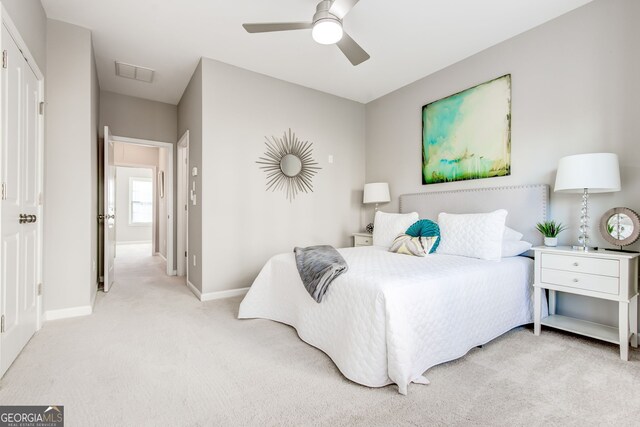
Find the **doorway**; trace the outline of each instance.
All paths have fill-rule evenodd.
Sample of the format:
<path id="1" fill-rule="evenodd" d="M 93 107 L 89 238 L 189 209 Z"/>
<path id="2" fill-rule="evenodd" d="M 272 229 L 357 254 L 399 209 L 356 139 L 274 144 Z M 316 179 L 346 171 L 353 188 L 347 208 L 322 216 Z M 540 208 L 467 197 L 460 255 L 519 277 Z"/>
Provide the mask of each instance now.
<path id="1" fill-rule="evenodd" d="M 117 282 L 116 259 L 119 265 L 127 265 L 127 268 L 136 268 L 136 263 L 155 263 L 151 257 L 163 258 L 165 266 L 164 270 L 167 275 L 175 275 L 174 242 L 173 152 L 174 144 L 170 143 L 117 136 L 110 134 L 108 125 L 105 129 L 104 181 L 103 186 L 104 199 L 102 244 L 103 254 L 103 289 L 106 293 Z"/>
<path id="2" fill-rule="evenodd" d="M 116 166 L 116 209 L 117 214 L 116 219 L 116 257 L 120 258 L 127 253 L 152 256 L 161 253 L 156 237 L 158 234 L 157 207 L 160 202 L 157 198 L 157 192 L 154 187 L 154 178 L 157 167 L 145 167 Z"/>
<path id="3" fill-rule="evenodd" d="M 189 177 L 190 173 L 189 158 L 189 131 L 187 130 L 178 142 L 177 149 L 177 246 L 177 263 L 176 268 L 178 276 L 186 276 L 185 280 L 188 281 L 188 223 L 189 203 L 192 199 L 189 195 Z"/>

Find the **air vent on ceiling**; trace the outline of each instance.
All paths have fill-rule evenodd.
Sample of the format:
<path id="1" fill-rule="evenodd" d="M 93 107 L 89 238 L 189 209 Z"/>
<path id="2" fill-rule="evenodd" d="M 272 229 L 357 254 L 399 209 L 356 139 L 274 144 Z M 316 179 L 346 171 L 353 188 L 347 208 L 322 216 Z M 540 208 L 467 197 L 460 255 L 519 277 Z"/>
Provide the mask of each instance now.
<path id="1" fill-rule="evenodd" d="M 116 75 L 118 76 L 150 83 L 153 81 L 154 70 L 147 68 L 130 64 L 115 61 Z"/>

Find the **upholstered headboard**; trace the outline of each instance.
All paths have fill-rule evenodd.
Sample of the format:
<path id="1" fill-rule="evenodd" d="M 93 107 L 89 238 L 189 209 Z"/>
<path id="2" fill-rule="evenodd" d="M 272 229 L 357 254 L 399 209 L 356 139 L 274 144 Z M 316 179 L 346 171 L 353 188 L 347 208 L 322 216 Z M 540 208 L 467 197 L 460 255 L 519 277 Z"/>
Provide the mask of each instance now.
<path id="1" fill-rule="evenodd" d="M 418 212 L 421 218 L 436 220 L 440 212 L 455 213 L 480 213 L 489 212 L 499 209 L 506 209 L 509 213 L 507 218 L 506 225 L 524 234 L 523 239 L 537 245 L 542 244 L 542 236 L 535 229 L 536 223 L 547 219 L 549 200 L 549 185 L 539 184 L 541 185 L 529 185 L 432 192 L 400 195 L 400 213 Z"/>

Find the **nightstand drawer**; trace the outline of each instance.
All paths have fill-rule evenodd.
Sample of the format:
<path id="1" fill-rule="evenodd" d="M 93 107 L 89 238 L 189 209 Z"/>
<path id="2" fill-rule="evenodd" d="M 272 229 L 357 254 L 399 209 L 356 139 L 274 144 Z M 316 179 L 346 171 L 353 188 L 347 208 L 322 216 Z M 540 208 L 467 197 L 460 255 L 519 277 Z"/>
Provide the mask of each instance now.
<path id="1" fill-rule="evenodd" d="M 542 268 L 541 275 L 541 282 L 578 289 L 604 293 L 618 295 L 619 291 L 619 282 L 618 278 L 573 272 L 544 268 Z"/>
<path id="2" fill-rule="evenodd" d="M 355 235 L 354 238 L 354 246 L 370 246 L 373 244 L 372 241 L 372 237 L 366 236 Z"/>
<path id="3" fill-rule="evenodd" d="M 545 268 L 590 274 L 594 274 L 604 276 L 619 277 L 619 260 L 586 257 L 554 254 L 542 253 L 541 267 Z"/>

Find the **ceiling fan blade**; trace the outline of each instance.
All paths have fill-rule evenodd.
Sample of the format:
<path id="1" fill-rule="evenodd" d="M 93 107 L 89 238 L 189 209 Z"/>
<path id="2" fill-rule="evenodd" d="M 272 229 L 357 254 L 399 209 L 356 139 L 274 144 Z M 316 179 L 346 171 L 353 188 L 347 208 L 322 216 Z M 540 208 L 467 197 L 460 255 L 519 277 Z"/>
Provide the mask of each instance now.
<path id="1" fill-rule="evenodd" d="M 338 47 L 351 63 L 355 66 L 369 59 L 370 55 L 365 51 L 346 33 L 344 33 L 342 39 L 336 43 Z"/>
<path id="2" fill-rule="evenodd" d="M 269 32 L 286 31 L 295 30 L 312 29 L 312 23 L 304 22 L 292 22 L 290 23 L 256 23 L 242 24 L 245 30 L 250 33 L 258 33 Z"/>
<path id="3" fill-rule="evenodd" d="M 336 16 L 340 19 L 343 19 L 346 14 L 357 4 L 359 0 L 335 0 L 329 9 L 329 13 L 330 13 Z"/>

